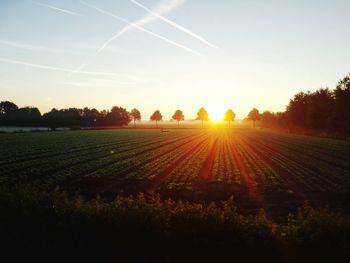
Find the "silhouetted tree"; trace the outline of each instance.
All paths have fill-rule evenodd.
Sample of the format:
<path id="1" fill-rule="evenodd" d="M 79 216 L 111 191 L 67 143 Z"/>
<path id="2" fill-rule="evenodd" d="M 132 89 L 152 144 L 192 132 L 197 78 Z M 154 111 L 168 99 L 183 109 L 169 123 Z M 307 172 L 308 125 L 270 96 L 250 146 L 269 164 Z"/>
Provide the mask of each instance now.
<path id="1" fill-rule="evenodd" d="M 54 108 L 50 110 L 52 111 L 46 112 L 48 113 L 43 114 L 43 121 L 44 125 L 51 129 L 51 130 L 55 130 L 60 125 L 57 122 L 58 117 L 59 115 L 59 111 L 55 108 Z"/>
<path id="2" fill-rule="evenodd" d="M 8 101 L 5 101 L 0 103 L 0 124 L 4 125 L 25 126 L 36 126 L 40 124 L 41 118 L 41 114 L 37 107 L 28 107 L 18 108 L 18 106 L 17 105 L 13 103 Z"/>
<path id="3" fill-rule="evenodd" d="M 11 102 L 7 101 L 2 101 L 4 102 L 0 102 L 0 114 L 9 114 L 14 112 L 18 110 L 18 106 L 15 104 Z"/>
<path id="4" fill-rule="evenodd" d="M 320 89 L 314 92 L 300 92 L 295 95 L 293 99 L 291 99 L 287 107 L 286 113 L 291 126 L 294 126 L 306 128 L 328 130 L 334 128 L 334 117 L 337 113 L 334 106 L 334 96 L 332 92 L 328 89 Z"/>
<path id="5" fill-rule="evenodd" d="M 203 121 L 208 121 L 209 117 L 208 113 L 205 109 L 204 107 L 201 107 L 197 113 L 197 118 L 195 119 L 200 120 L 201 120 L 202 127 L 203 129 Z"/>
<path id="6" fill-rule="evenodd" d="M 37 126 L 40 124 L 41 118 L 41 114 L 38 108 L 34 107 L 22 107 L 24 108 L 20 108 L 12 114 L 11 119 L 11 125 L 28 126 Z"/>
<path id="7" fill-rule="evenodd" d="M 78 127 L 110 126 L 123 126 L 128 124 L 131 120 L 129 114 L 127 110 L 123 108 L 115 106 L 108 112 L 104 110 L 100 112 L 95 109 L 90 109 L 86 107 L 83 109 L 71 108 L 58 110 L 54 108 L 49 112 L 44 114 L 42 119 L 42 123 L 47 126 L 54 130 L 59 127 L 69 127 L 73 128 Z"/>
<path id="8" fill-rule="evenodd" d="M 106 117 L 109 125 L 118 126 L 124 126 L 129 124 L 131 120 L 129 112 L 124 108 L 116 106 L 115 105 L 107 115 Z"/>
<path id="9" fill-rule="evenodd" d="M 137 120 L 141 120 L 141 115 L 140 111 L 135 108 L 133 109 L 132 109 L 130 113 L 131 119 L 132 119 L 134 123 L 134 127 L 136 127 L 135 121 Z"/>
<path id="10" fill-rule="evenodd" d="M 182 111 L 180 110 L 176 110 L 176 111 L 172 117 L 172 119 L 176 120 L 178 123 L 178 129 L 179 127 L 179 122 L 184 120 L 184 115 Z"/>
<path id="11" fill-rule="evenodd" d="M 85 126 L 95 126 L 100 119 L 100 114 L 98 110 L 94 108 L 92 109 L 87 108 L 89 107 L 85 107 L 82 111 L 82 125 Z"/>
<path id="12" fill-rule="evenodd" d="M 224 117 L 224 119 L 226 122 L 227 120 L 230 128 L 230 124 L 231 120 L 232 122 L 235 120 L 236 114 L 231 110 L 233 109 L 229 109 L 225 112 Z"/>
<path id="13" fill-rule="evenodd" d="M 281 127 L 286 127 L 287 121 L 285 112 L 278 112 L 276 113 L 268 111 L 264 111 L 261 115 L 261 122 L 260 122 L 262 127 L 278 127 L 283 128 Z"/>
<path id="14" fill-rule="evenodd" d="M 75 108 L 71 108 L 58 110 L 54 108 L 49 112 L 43 115 L 44 123 L 53 130 L 54 130 L 59 127 L 74 127 L 81 126 L 82 123 L 81 123 L 83 111 L 79 109 Z"/>
<path id="15" fill-rule="evenodd" d="M 158 121 L 161 121 L 162 120 L 162 116 L 159 110 L 157 110 L 151 115 L 150 120 L 152 121 L 156 121 L 156 128 L 158 128 Z"/>
<path id="16" fill-rule="evenodd" d="M 296 94 L 295 94 L 293 99 L 291 99 L 287 107 L 287 114 L 289 122 L 294 126 L 305 127 L 307 122 L 306 119 L 308 104 L 309 102 L 310 92 L 304 93 L 305 92 L 300 92 Z"/>
<path id="17" fill-rule="evenodd" d="M 274 113 L 273 113 L 269 111 L 264 111 L 261 115 L 261 125 L 264 127 L 272 127 L 274 122 L 274 117 L 275 119 Z"/>
<path id="18" fill-rule="evenodd" d="M 346 133 L 350 134 L 350 74 L 349 72 L 348 76 L 344 77 L 338 84 L 335 90 L 334 91 L 335 105 L 334 110 L 334 120 L 337 130 L 341 130 L 345 132 Z"/>
<path id="19" fill-rule="evenodd" d="M 334 105 L 334 100 L 332 92 L 327 88 L 325 89 L 320 89 L 308 95 L 308 99 L 306 117 L 306 126 L 313 129 L 320 129 L 324 130 L 329 129 L 332 125 L 332 112 Z"/>
<path id="20" fill-rule="evenodd" d="M 248 117 L 248 119 L 253 121 L 253 127 L 255 127 L 255 122 L 260 119 L 260 115 L 258 110 L 255 108 L 254 108 L 249 112 Z"/>

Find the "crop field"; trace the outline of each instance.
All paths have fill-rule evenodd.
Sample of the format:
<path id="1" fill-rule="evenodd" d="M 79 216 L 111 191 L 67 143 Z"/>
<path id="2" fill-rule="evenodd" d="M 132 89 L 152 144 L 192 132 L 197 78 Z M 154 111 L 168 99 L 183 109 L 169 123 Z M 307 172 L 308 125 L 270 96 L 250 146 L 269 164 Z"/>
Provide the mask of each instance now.
<path id="1" fill-rule="evenodd" d="M 28 183 L 44 189 L 52 189 L 58 186 L 70 192 L 78 191 L 85 196 L 100 196 L 107 199 L 113 198 L 116 194 L 127 195 L 141 192 L 158 194 L 164 198 L 182 199 L 188 201 L 205 202 L 226 200 L 232 196 L 238 208 L 244 211 L 253 211 L 261 208 L 274 212 L 288 211 L 307 200 L 315 204 L 336 206 L 348 210 L 349 206 L 347 201 L 350 196 L 350 142 L 337 140 L 289 134 L 265 130 L 244 128 L 222 129 L 172 129 L 163 133 L 155 129 L 135 129 L 45 132 L 14 134 L 0 134 L 0 178 L 1 184 L 13 185 L 23 183 Z"/>

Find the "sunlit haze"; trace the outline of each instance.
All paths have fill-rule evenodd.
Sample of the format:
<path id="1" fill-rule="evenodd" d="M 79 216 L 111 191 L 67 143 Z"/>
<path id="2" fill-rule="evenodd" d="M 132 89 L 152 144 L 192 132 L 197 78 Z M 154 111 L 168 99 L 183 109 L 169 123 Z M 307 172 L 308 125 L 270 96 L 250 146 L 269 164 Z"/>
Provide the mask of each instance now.
<path id="1" fill-rule="evenodd" d="M 218 104 L 209 103 L 206 107 L 208 112 L 208 114 L 211 120 L 217 122 L 223 120 L 224 114 L 227 109 L 233 106 L 221 104 L 218 103 Z"/>
<path id="2" fill-rule="evenodd" d="M 114 104 L 129 109 L 136 107 L 141 111 L 142 119 L 147 119 L 158 108 L 162 114 L 164 120 L 169 120 L 176 109 L 182 109 L 186 119 L 194 119 L 200 106 L 207 108 L 210 118 L 216 121 L 221 120 L 225 111 L 231 107 L 239 118 L 244 118 L 252 107 L 262 110 L 283 111 L 292 95 L 302 90 L 315 90 L 321 87 L 334 87 L 339 79 L 348 73 L 350 66 L 350 51 L 349 17 L 350 1 L 321 1 L 223 0 L 219 1 L 205 0 L 122 0 L 116 1 L 40 0 L 36 1 L 16 0 L 1 0 L 0 8 L 0 99 L 14 101 L 20 106 L 37 106 L 44 113 L 52 108 L 81 107 L 95 107 L 100 110 L 111 108 Z"/>

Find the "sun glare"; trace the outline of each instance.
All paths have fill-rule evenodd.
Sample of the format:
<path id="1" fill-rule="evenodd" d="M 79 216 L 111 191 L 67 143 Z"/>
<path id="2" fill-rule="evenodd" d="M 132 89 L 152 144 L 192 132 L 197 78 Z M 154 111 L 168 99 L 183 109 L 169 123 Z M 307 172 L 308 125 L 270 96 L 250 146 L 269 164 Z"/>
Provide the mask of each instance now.
<path id="1" fill-rule="evenodd" d="M 218 122 L 222 121 L 224 116 L 225 110 L 226 110 L 224 106 L 220 105 L 210 105 L 206 108 L 208 109 L 209 118 L 211 121 Z"/>

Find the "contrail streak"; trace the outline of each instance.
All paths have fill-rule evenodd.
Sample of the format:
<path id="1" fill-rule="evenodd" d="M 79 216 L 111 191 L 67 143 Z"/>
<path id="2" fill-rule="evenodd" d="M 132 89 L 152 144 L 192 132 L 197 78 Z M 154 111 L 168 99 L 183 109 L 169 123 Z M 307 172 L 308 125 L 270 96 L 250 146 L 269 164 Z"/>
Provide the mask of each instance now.
<path id="1" fill-rule="evenodd" d="M 81 53 L 68 50 L 57 49 L 53 48 L 49 48 L 41 46 L 31 45 L 29 44 L 12 41 L 4 40 L 0 39 L 0 44 L 1 44 L 13 47 L 18 48 L 29 50 L 48 51 L 46 52 L 57 53 L 61 53 L 75 55 L 84 55 L 84 53 Z"/>
<path id="2" fill-rule="evenodd" d="M 58 11 L 68 14 L 77 16 L 81 16 L 82 15 L 75 12 L 60 8 L 54 6 L 41 3 L 33 1 L 33 3 L 37 4 L 37 5 L 45 7 Z"/>
<path id="3" fill-rule="evenodd" d="M 103 51 L 109 44 L 110 43 L 114 40 L 119 37 L 126 32 L 133 26 L 129 25 L 125 27 L 111 38 L 106 41 L 97 51 L 97 53 L 99 53 Z M 117 18 L 116 16 L 115 18 Z"/>
<path id="4" fill-rule="evenodd" d="M 172 0 L 165 5 L 163 4 L 156 7 L 157 13 L 161 14 L 165 14 L 169 12 L 183 4 L 186 0 Z M 103 50 L 111 41 L 127 32 L 128 31 L 134 28 L 136 26 L 131 25 L 129 21 L 121 20 L 119 16 L 117 19 L 122 21 L 128 24 L 128 25 L 123 28 L 123 29 L 110 39 L 107 41 L 105 43 L 99 50 L 99 52 Z M 131 23 L 138 26 L 142 26 L 152 22 L 159 19 L 156 16 L 152 15 L 148 15 Z M 90 7 L 91 7 L 101 12 L 101 11 L 105 14 L 104 10 L 102 10 L 96 7 L 97 6 L 91 6 L 82 0 L 79 2 L 83 2 Z M 111 14 L 106 14 L 109 15 Z"/>
<path id="5" fill-rule="evenodd" d="M 98 49 L 97 54 L 104 50 L 104 49 L 110 42 L 119 37 L 126 32 L 132 27 L 139 29 L 139 30 L 149 34 L 166 42 L 182 49 L 189 52 L 199 56 L 203 56 L 203 55 L 187 47 L 169 39 L 165 37 L 150 31 L 140 26 L 139 23 L 143 20 L 139 20 L 135 22 L 131 22 L 123 18 L 104 10 L 97 7 L 89 4 L 81 0 L 80 2 L 85 5 L 98 11 L 104 14 L 112 17 L 127 24 L 127 26 L 125 27 L 111 38 L 108 40 Z"/>
<path id="6" fill-rule="evenodd" d="M 169 0 L 165 3 L 167 4 L 162 3 L 155 7 L 155 12 L 162 15 L 166 14 L 182 5 L 186 0 Z M 133 22 L 134 23 L 140 26 L 142 26 L 152 22 L 158 20 L 159 18 L 153 15 L 148 15 L 144 17 Z"/>
<path id="7" fill-rule="evenodd" d="M 140 3 L 134 0 L 129 0 L 133 3 L 146 11 L 152 15 L 158 18 L 172 26 L 177 29 L 184 32 L 200 41 L 213 48 L 219 48 L 206 40 L 202 37 L 198 35 L 186 28 L 164 17 L 160 14 L 153 11 L 148 8 Z"/>
<path id="8" fill-rule="evenodd" d="M 64 68 L 56 67 L 45 65 L 36 64 L 22 61 L 14 60 L 10 59 L 0 58 L 0 61 L 8 63 L 21 65 L 28 66 L 34 68 L 44 69 L 71 73 L 75 71 L 68 69 Z M 76 71 L 75 73 L 81 74 L 94 75 L 114 76 L 118 76 L 118 77 L 122 76 L 119 74 L 106 72 L 102 72 L 82 71 Z"/>

